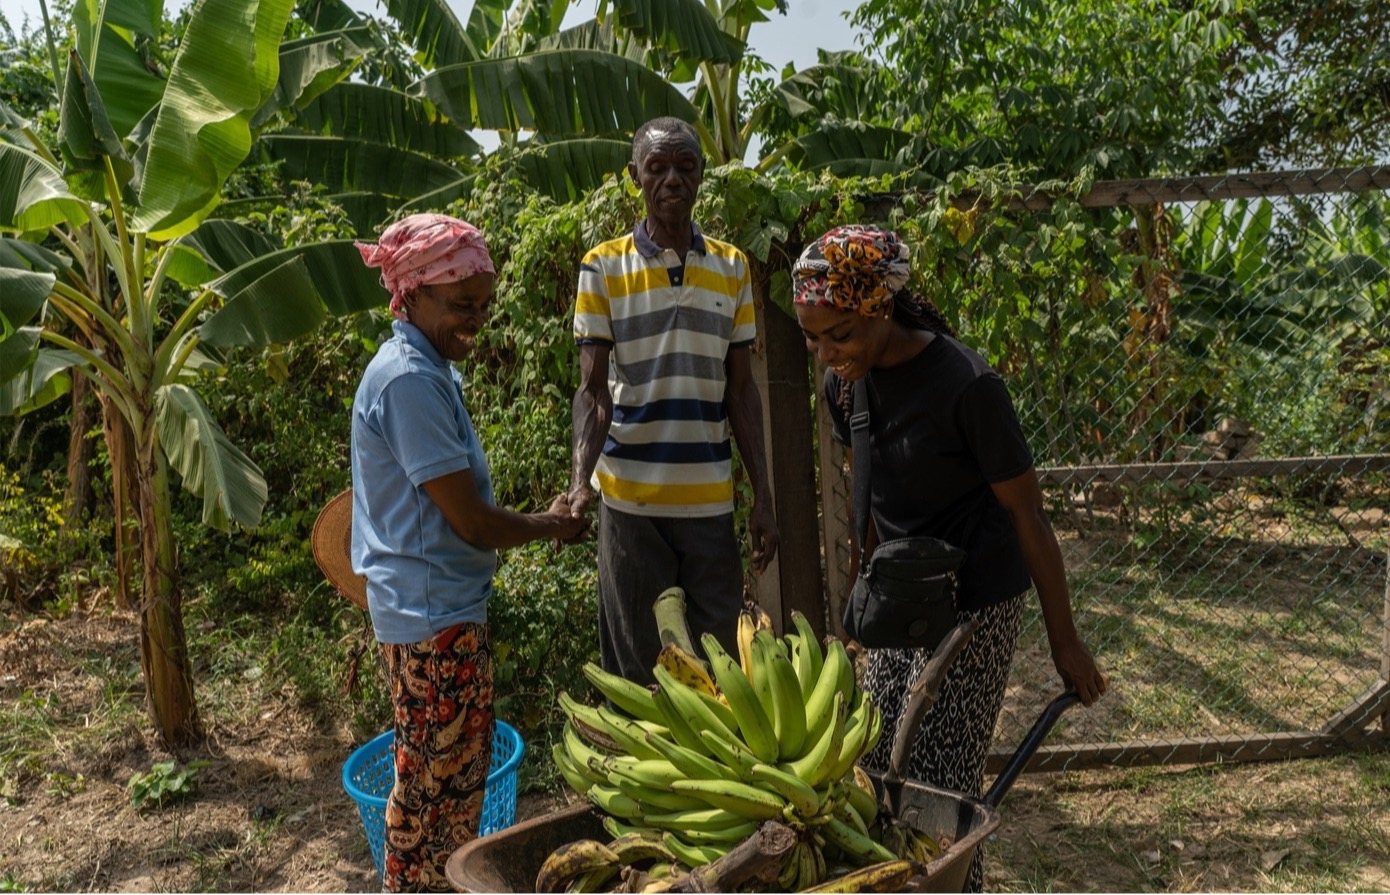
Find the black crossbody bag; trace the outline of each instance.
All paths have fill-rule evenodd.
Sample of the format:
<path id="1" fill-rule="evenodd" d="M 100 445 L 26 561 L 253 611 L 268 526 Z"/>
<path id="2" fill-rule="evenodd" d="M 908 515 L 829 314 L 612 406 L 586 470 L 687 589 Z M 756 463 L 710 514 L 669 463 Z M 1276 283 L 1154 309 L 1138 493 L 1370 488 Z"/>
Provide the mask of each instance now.
<path id="1" fill-rule="evenodd" d="M 867 648 L 935 648 L 958 621 L 955 602 L 956 574 L 966 559 L 966 551 L 933 537 L 909 537 L 879 543 L 870 559 L 865 557 L 870 509 L 870 446 L 867 386 L 862 379 L 854 385 L 854 412 L 849 420 L 853 458 L 854 521 L 860 557 L 859 572 L 842 622 L 847 633 Z"/>

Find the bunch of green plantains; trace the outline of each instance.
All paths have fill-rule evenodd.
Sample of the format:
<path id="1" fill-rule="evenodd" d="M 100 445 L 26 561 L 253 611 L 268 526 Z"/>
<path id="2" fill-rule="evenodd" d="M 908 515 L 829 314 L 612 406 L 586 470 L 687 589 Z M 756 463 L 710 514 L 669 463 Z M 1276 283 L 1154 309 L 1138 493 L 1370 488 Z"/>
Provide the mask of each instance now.
<path id="1" fill-rule="evenodd" d="M 894 891 L 918 868 L 941 852 L 939 842 L 880 816 L 874 784 L 857 762 L 880 739 L 881 717 L 870 696 L 857 685 L 854 667 L 841 641 L 829 637 L 824 648 L 804 616 L 793 613 L 795 631 L 778 638 L 761 610 L 744 611 L 738 622 L 738 657 L 731 656 L 711 634 L 701 640 L 707 662 L 699 658 L 685 628 L 683 594 L 676 588 L 657 599 L 656 610 L 663 643 L 651 689 L 587 664 L 584 673 L 611 706 L 588 707 L 561 693 L 560 704 L 569 721 L 552 755 L 564 779 L 598 808 L 612 841 L 580 840 L 559 848 L 544 862 L 535 885 L 538 892 L 706 890 L 713 883 L 755 890 L 808 891 Z M 703 869 L 737 861 L 736 850 L 771 824 L 788 842 L 775 850 L 776 867 L 713 878 Z M 684 879 L 705 873 L 703 884 Z"/>

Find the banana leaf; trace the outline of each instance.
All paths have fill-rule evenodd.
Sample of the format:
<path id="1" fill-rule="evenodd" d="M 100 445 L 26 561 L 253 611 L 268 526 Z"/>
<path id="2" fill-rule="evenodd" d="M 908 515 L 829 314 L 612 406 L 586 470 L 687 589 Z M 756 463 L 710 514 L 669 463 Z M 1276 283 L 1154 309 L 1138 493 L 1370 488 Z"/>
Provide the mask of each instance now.
<path id="1" fill-rule="evenodd" d="M 262 473 L 253 461 L 229 440 L 200 396 L 185 384 L 172 384 L 161 387 L 155 394 L 156 422 L 161 445 L 170 464 L 179 474 L 186 489 L 203 500 L 202 520 L 205 524 L 226 531 L 232 521 L 248 529 L 257 526 L 267 498 L 267 487 Z"/>

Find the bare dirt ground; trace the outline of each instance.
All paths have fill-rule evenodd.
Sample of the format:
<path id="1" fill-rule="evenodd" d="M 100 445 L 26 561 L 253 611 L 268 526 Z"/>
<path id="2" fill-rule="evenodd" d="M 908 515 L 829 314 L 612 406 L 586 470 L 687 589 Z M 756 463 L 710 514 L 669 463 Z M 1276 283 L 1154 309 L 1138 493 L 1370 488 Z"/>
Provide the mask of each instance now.
<path id="1" fill-rule="evenodd" d="M 134 619 L 127 614 L 75 611 L 59 620 L 12 617 L 0 642 L 0 768 L 6 769 L 0 800 L 0 891 L 375 891 L 378 882 L 354 806 L 341 788 L 341 766 L 356 744 L 346 723 L 325 732 L 290 698 L 257 694 L 252 711 L 206 711 L 207 743 L 177 756 L 182 761 L 206 760 L 193 796 L 165 808 L 133 810 L 126 782 L 169 756 L 152 740 L 138 694 L 125 683 L 114 691 L 101 671 L 134 661 Z M 1385 891 L 1390 887 L 1390 755 L 1208 768 L 1094 772 L 1024 777 L 1003 806 L 1004 823 L 989 853 L 988 884 L 995 890 L 1186 891 Z M 563 799 L 542 793 L 522 795 L 519 818 L 552 811 Z M 237 705 L 245 694 L 212 692 L 209 683 L 199 697 L 212 705 Z"/>

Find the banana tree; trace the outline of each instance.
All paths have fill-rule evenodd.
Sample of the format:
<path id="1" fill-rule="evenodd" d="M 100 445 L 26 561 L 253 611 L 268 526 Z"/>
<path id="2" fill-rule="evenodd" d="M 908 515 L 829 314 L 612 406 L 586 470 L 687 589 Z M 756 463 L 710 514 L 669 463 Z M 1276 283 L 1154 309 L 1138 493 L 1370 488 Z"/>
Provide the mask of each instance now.
<path id="1" fill-rule="evenodd" d="M 268 494 L 260 470 L 227 437 L 196 389 L 198 370 L 233 361 L 235 348 L 275 344 L 308 334 L 325 319 L 381 304 L 384 294 L 347 241 L 284 249 L 229 221 L 209 220 L 225 180 L 251 150 L 251 123 L 277 90 L 281 41 L 294 0 L 196 0 L 176 54 L 155 90 L 131 64 L 143 50 L 130 35 L 161 16 L 160 0 L 107 0 L 95 16 L 90 2 L 73 10 L 78 37 L 62 79 L 58 146 L 46 147 L 14 111 L 0 107 L 0 413 L 22 415 L 66 393 L 74 376 L 86 377 L 101 397 L 119 521 L 127 500 L 138 521 L 140 653 L 150 715 L 158 733 L 171 747 L 198 737 L 199 725 L 181 609 L 178 553 L 171 524 L 170 491 L 173 476 L 203 501 L 202 521 L 220 528 L 257 525 Z M 136 97 L 132 83 L 148 89 Z"/>

